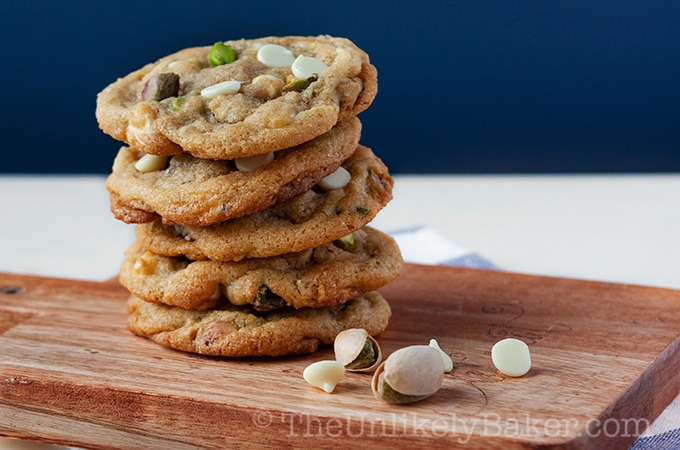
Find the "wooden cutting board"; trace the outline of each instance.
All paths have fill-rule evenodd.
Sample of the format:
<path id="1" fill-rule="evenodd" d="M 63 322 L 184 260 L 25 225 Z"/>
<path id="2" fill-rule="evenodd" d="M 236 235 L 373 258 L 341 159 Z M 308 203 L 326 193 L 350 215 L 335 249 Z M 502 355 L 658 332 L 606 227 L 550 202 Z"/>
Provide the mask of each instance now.
<path id="1" fill-rule="evenodd" d="M 331 348 L 302 357 L 223 359 L 179 353 L 127 332 L 125 302 L 127 294 L 116 282 L 98 283 L 0 274 L 0 435 L 94 448 L 183 449 L 197 448 L 314 447 L 392 448 L 425 445 L 429 448 L 503 449 L 548 448 L 626 448 L 679 392 L 680 291 L 466 269 L 407 265 L 401 277 L 381 291 L 394 308 L 389 329 L 378 338 L 386 354 L 409 344 L 426 344 L 434 337 L 453 359 L 456 368 L 446 376 L 442 388 L 433 397 L 413 405 L 387 405 L 372 397 L 369 374 L 348 373 L 332 395 L 309 387 L 300 374 L 313 361 L 332 358 Z M 530 344 L 534 367 L 525 377 L 513 379 L 500 376 L 491 363 L 490 350 L 495 341 L 512 335 Z"/>

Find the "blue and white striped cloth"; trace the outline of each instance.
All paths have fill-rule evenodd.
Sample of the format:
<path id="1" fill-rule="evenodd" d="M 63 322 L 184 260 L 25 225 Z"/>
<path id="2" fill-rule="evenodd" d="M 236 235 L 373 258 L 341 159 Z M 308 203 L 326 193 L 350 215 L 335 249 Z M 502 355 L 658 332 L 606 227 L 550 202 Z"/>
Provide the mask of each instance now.
<path id="1" fill-rule="evenodd" d="M 675 450 L 680 449 L 680 397 L 679 395 L 635 442 L 630 448 L 630 450 Z"/>
<path id="2" fill-rule="evenodd" d="M 476 253 L 450 240 L 431 228 L 427 227 L 417 227 L 408 229 L 400 230 L 389 233 L 398 243 L 405 261 L 410 263 L 436 265 L 491 269 L 498 269 L 495 265 Z"/>
<path id="3" fill-rule="evenodd" d="M 429 227 L 417 227 L 388 233 L 397 241 L 401 249 L 404 260 L 409 263 L 452 266 L 498 270 L 502 270 L 490 261 L 473 251 L 461 246 Z M 629 450 L 680 450 L 680 397 L 679 395 L 634 443 Z"/>

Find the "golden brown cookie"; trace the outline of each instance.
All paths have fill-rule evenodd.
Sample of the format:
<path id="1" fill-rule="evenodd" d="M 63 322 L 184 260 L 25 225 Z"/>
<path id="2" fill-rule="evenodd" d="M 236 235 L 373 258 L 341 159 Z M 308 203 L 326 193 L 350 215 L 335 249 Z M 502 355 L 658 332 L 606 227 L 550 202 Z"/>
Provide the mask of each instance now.
<path id="1" fill-rule="evenodd" d="M 148 301 L 191 309 L 208 309 L 230 302 L 236 305 L 251 305 L 260 311 L 290 306 L 295 308 L 328 306 L 341 303 L 360 293 L 378 289 L 394 279 L 400 273 L 403 262 L 398 246 L 393 239 L 380 231 L 366 227 L 353 233 L 353 242 L 336 241 L 298 252 L 267 258 L 245 259 L 238 262 L 192 261 L 185 258 L 161 256 L 143 248 L 137 241 L 128 250 L 120 272 L 120 283 L 134 295 Z"/>
<path id="2" fill-rule="evenodd" d="M 204 227 L 191 227 L 179 225 L 166 225 L 159 221 L 137 225 L 135 231 L 137 238 L 143 247 L 157 254 L 168 256 L 185 256 L 193 260 L 211 259 L 218 261 L 236 261 L 246 258 L 261 258 L 299 251 L 339 239 L 369 223 L 392 198 L 393 181 L 382 161 L 367 148 L 359 144 L 355 154 L 342 164 L 352 177 L 346 186 L 332 190 L 312 189 L 297 197 L 254 214 Z"/>
<path id="3" fill-rule="evenodd" d="M 171 155 L 186 152 L 200 158 L 231 159 L 269 152 L 296 146 L 330 130 L 336 122 L 358 114 L 370 105 L 377 92 L 377 70 L 370 63 L 367 54 L 347 39 L 327 36 L 287 36 L 223 42 L 221 48 L 231 48 L 233 61 L 225 56 L 214 58 L 212 46 L 188 48 L 162 58 L 112 83 L 98 94 L 96 116 L 102 131 L 148 154 Z"/>
<path id="4" fill-rule="evenodd" d="M 199 311 L 146 302 L 132 295 L 128 302 L 128 328 L 136 334 L 148 338 L 164 346 L 183 351 L 207 355 L 222 356 L 276 356 L 313 353 L 320 344 L 331 344 L 340 331 L 352 328 L 365 328 L 370 335 L 377 335 L 386 329 L 391 313 L 389 305 L 385 299 L 376 292 L 369 292 L 360 295 L 342 304 L 323 308 L 284 309 L 266 312 L 255 311 L 246 306 L 225 305 L 219 309 Z"/>
<path id="5" fill-rule="evenodd" d="M 176 155 L 170 158 L 166 168 L 143 172 L 134 167 L 143 154 L 129 147 L 121 148 L 114 162 L 113 169 L 106 182 L 106 188 L 111 192 L 111 208 L 116 218 L 131 223 L 145 222 L 162 218 L 165 222 L 197 226 L 203 226 L 257 212 L 296 196 L 308 190 L 321 179 L 334 171 L 355 152 L 361 133 L 361 123 L 355 116 L 339 123 L 328 132 L 310 141 L 293 148 L 275 152 L 273 161 L 250 172 L 239 170 L 233 161 L 199 159 L 187 154 Z"/>

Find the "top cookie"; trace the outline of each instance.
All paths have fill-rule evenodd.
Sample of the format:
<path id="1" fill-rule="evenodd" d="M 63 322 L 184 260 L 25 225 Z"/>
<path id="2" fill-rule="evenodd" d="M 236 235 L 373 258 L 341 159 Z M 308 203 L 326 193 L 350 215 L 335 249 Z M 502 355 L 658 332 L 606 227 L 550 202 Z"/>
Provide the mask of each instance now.
<path id="1" fill-rule="evenodd" d="M 100 92 L 97 99 L 96 116 L 102 131 L 148 154 L 169 155 L 187 152 L 198 158 L 232 159 L 270 152 L 298 145 L 330 130 L 339 121 L 358 114 L 369 106 L 377 93 L 377 70 L 370 64 L 368 55 L 347 39 L 327 36 L 306 37 L 291 36 L 229 41 L 209 46 L 184 49 L 145 66 L 116 81 Z M 232 62 L 211 66 L 231 59 L 237 58 Z"/>

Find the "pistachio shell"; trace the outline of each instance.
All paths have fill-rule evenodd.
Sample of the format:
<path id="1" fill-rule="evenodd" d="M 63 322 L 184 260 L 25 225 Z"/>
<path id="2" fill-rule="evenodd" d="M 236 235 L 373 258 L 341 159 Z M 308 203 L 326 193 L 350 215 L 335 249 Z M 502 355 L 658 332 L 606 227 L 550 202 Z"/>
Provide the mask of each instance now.
<path id="1" fill-rule="evenodd" d="M 396 391 L 402 394 L 411 396 L 430 395 L 437 391 L 443 382 L 444 370 L 444 363 L 438 350 L 426 345 L 414 345 L 397 350 L 388 357 L 384 364 L 384 380 Z"/>
<path id="2" fill-rule="evenodd" d="M 372 388 L 374 395 L 377 399 L 385 401 L 392 404 L 404 404 L 413 403 L 428 397 L 433 394 L 415 396 L 402 394 L 394 390 L 384 379 L 384 363 L 382 363 L 376 371 L 372 381 Z"/>
<path id="3" fill-rule="evenodd" d="M 343 330 L 337 335 L 334 341 L 334 347 L 335 359 L 344 365 L 347 365 L 356 359 L 362 350 L 369 333 L 365 329 L 357 328 L 353 328 L 351 329 Z"/>
<path id="4" fill-rule="evenodd" d="M 439 351 L 444 363 L 445 372 L 450 372 L 453 368 L 453 362 L 449 355 L 442 350 L 438 343 L 437 339 L 431 339 L 429 345 L 430 347 L 434 348 Z"/>
<path id="5" fill-rule="evenodd" d="M 382 360 L 382 354 L 381 349 L 377 341 L 364 329 L 355 328 L 342 331 L 335 338 L 334 345 L 335 359 L 343 365 L 348 371 L 361 372 L 370 372 L 374 370 Z M 369 365 L 354 364 L 362 353 L 368 340 L 373 349 L 374 356 Z"/>

